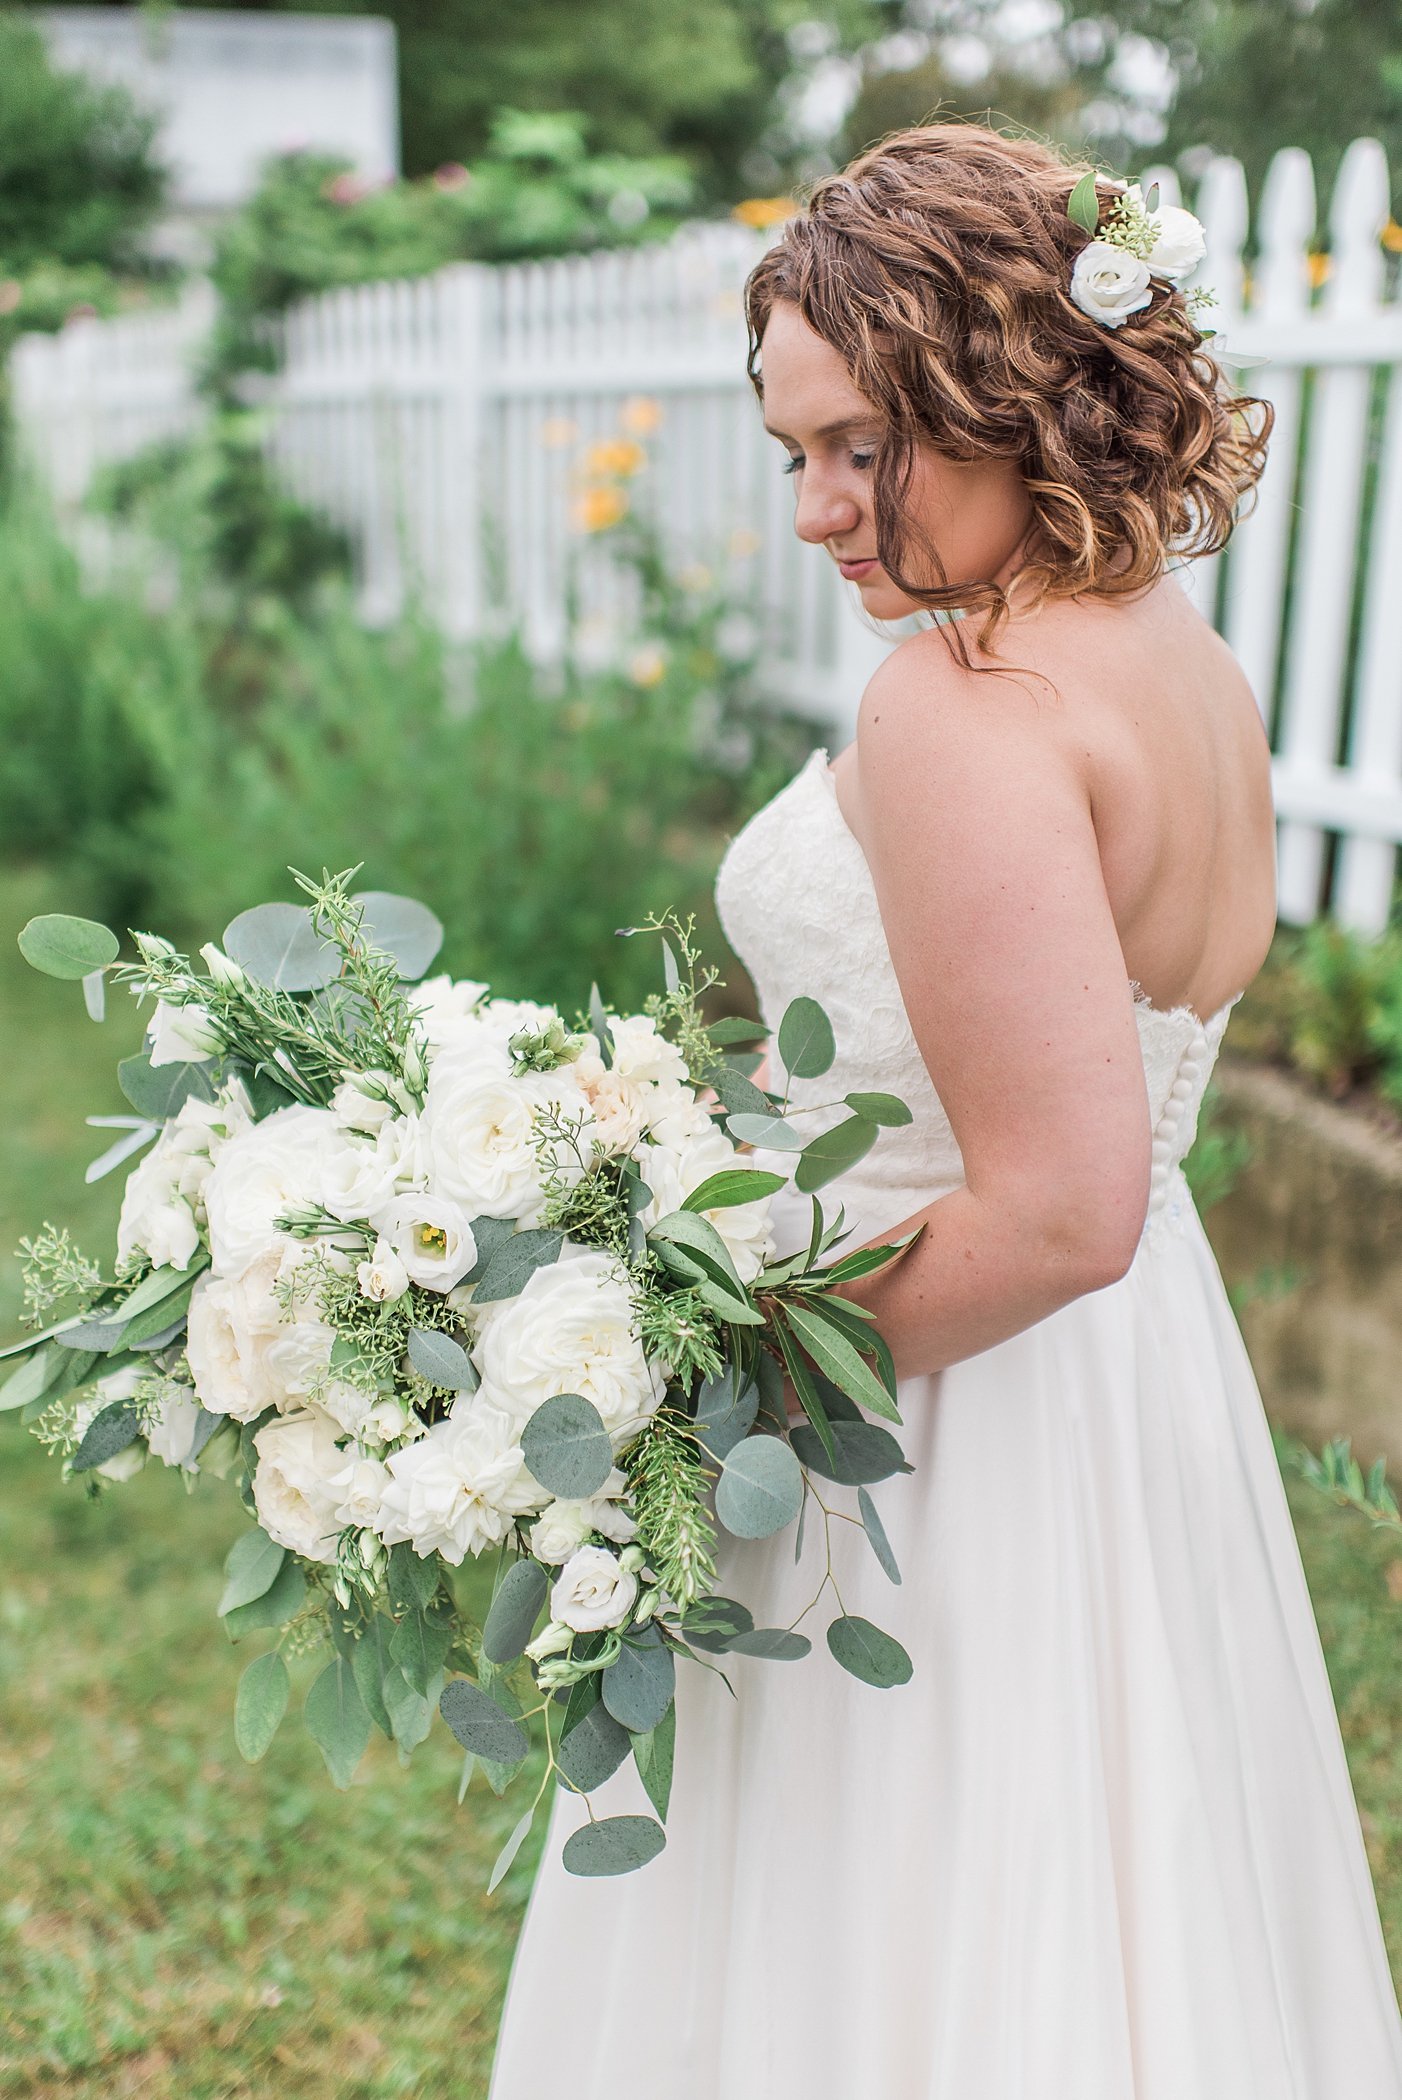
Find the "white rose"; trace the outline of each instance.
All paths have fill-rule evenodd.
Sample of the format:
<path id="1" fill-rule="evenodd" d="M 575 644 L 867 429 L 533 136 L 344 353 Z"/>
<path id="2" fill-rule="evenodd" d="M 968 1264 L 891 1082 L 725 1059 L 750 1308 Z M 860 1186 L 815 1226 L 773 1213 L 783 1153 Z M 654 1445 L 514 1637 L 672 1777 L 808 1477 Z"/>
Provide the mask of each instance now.
<path id="1" fill-rule="evenodd" d="M 517 1517 L 539 1507 L 544 1495 L 528 1474 L 510 1420 L 498 1409 L 482 1404 L 480 1395 L 456 1403 L 449 1417 L 433 1426 L 422 1439 L 388 1458 L 389 1484 L 384 1488 L 379 1521 L 380 1534 L 387 1545 L 408 1541 L 423 1558 L 438 1550 L 453 1566 L 504 1538 Z"/>
<path id="2" fill-rule="evenodd" d="M 375 1214 L 372 1220 L 382 1245 L 386 1242 L 410 1281 L 439 1293 L 450 1291 L 477 1262 L 476 1244 L 467 1216 L 457 1204 L 444 1198 L 415 1192 L 399 1197 L 395 1202 Z"/>
<path id="3" fill-rule="evenodd" d="M 589 1632 L 622 1625 L 631 1611 L 638 1589 L 638 1576 L 623 1569 L 615 1556 L 604 1548 L 583 1545 L 568 1559 L 550 1593 L 551 1618 L 579 1632 Z"/>
<path id="4" fill-rule="evenodd" d="M 327 1486 L 340 1497 L 333 1514 L 338 1525 L 364 1528 L 378 1525 L 383 1494 L 390 1477 L 385 1465 L 376 1458 L 352 1458 L 342 1471 L 332 1476 Z"/>
<path id="5" fill-rule="evenodd" d="M 297 1322 L 281 1321 L 276 1336 L 267 1343 L 262 1356 L 262 1370 L 272 1389 L 275 1402 L 281 1409 L 286 1401 L 298 1402 L 313 1394 L 325 1383 L 336 1333 L 329 1325 L 318 1319 Z"/>
<path id="6" fill-rule="evenodd" d="M 635 1536 L 635 1521 L 621 1508 L 617 1499 L 627 1490 L 624 1474 L 615 1468 L 596 1497 L 583 1500 L 553 1500 L 531 1528 L 531 1551 L 536 1559 L 555 1566 L 567 1560 L 591 1533 L 598 1532 L 624 1545 Z"/>
<path id="7" fill-rule="evenodd" d="M 223 1048 L 223 1038 L 206 1009 L 196 1002 L 177 1006 L 159 999 L 148 1030 L 147 1056 L 152 1067 L 203 1060 L 219 1055 Z"/>
<path id="8" fill-rule="evenodd" d="M 413 1178 L 417 1156 L 417 1127 L 415 1118 L 397 1117 L 384 1123 L 372 1143 L 345 1136 L 329 1150 L 322 1170 L 320 1199 L 327 1211 L 343 1222 L 368 1218 L 391 1201 L 400 1181 Z"/>
<path id="9" fill-rule="evenodd" d="M 340 1126 L 376 1136 L 385 1122 L 400 1113 L 392 1099 L 369 1095 L 353 1080 L 346 1080 L 335 1090 L 330 1111 Z M 383 1079 L 387 1088 L 392 1084 L 389 1074 L 365 1074 L 369 1078 Z"/>
<path id="10" fill-rule="evenodd" d="M 270 1405 L 282 1405 L 287 1396 L 286 1386 L 268 1365 L 269 1352 L 280 1340 L 304 1325 L 323 1335 L 330 1332 L 318 1318 L 318 1304 L 305 1300 L 297 1302 L 295 1322 L 289 1319 L 275 1292 L 278 1284 L 309 1257 L 310 1249 L 285 1239 L 260 1254 L 237 1280 L 205 1274 L 196 1284 L 188 1316 L 186 1354 L 197 1393 L 207 1410 L 248 1422 Z"/>
<path id="11" fill-rule="evenodd" d="M 398 1299 L 409 1288 L 410 1278 L 406 1267 L 389 1241 L 380 1236 L 377 1240 L 371 1259 L 358 1264 L 356 1273 L 361 1295 L 378 1302 L 390 1302 Z"/>
<path id="12" fill-rule="evenodd" d="M 553 1024 L 564 1026 L 555 1008 L 531 1002 L 495 999 L 446 1024 L 435 1043 L 432 1018 L 427 1023 L 435 1050 L 433 1065 L 435 1073 L 441 1064 L 446 1075 L 450 1070 L 475 1073 L 480 1080 L 511 1075 L 514 1061 L 509 1047 L 512 1037 L 524 1031 L 541 1034 Z"/>
<path id="13" fill-rule="evenodd" d="M 166 1133 L 127 1180 L 118 1227 L 117 1244 L 119 1262 L 128 1260 L 136 1251 L 145 1251 L 155 1268 L 170 1266 L 183 1271 L 200 1244 L 199 1230 L 191 1203 L 179 1193 L 186 1159 Z"/>
<path id="14" fill-rule="evenodd" d="M 612 1019 L 609 1025 L 613 1041 L 613 1070 L 624 1077 L 639 1081 L 686 1081 L 687 1067 L 680 1051 L 657 1031 L 657 1022 L 651 1017 L 635 1015 Z"/>
<path id="15" fill-rule="evenodd" d="M 546 1074 L 486 1076 L 480 1062 L 441 1057 L 432 1071 L 422 1122 L 424 1156 L 433 1192 L 461 1205 L 468 1218 L 488 1216 L 532 1222 L 543 1200 L 537 1114 L 551 1104 L 572 1120 L 590 1117 L 589 1105 L 569 1066 Z"/>
<path id="16" fill-rule="evenodd" d="M 318 1408 L 310 1409 L 267 1424 L 254 1438 L 259 1460 L 254 1480 L 254 1499 L 262 1529 L 277 1543 L 314 1561 L 333 1562 L 339 1525 L 335 1515 L 338 1497 L 332 1478 L 345 1470 L 346 1462 L 336 1444 L 337 1424 Z"/>
<path id="17" fill-rule="evenodd" d="M 220 1276 L 239 1277 L 259 1255 L 288 1244 L 275 1221 L 291 1211 L 320 1204 L 324 1167 L 343 1140 L 329 1112 L 298 1105 L 277 1111 L 224 1145 L 204 1189 L 213 1266 Z"/>
<path id="18" fill-rule="evenodd" d="M 1147 306 L 1153 298 L 1149 265 L 1125 249 L 1103 240 L 1094 240 L 1079 252 L 1074 265 L 1070 289 L 1071 301 L 1093 320 L 1110 328 L 1119 328 L 1131 315 Z"/>
<path id="19" fill-rule="evenodd" d="M 618 1449 L 656 1409 L 665 1390 L 661 1370 L 649 1361 L 635 1330 L 631 1292 L 626 1272 L 608 1255 L 590 1252 L 535 1269 L 517 1299 L 507 1301 L 485 1318 L 473 1357 L 482 1376 L 482 1397 L 505 1410 L 519 1430 L 544 1401 L 561 1393 L 579 1393 L 595 1406 Z"/>
<path id="20" fill-rule="evenodd" d="M 186 1387 L 170 1382 L 166 1387 L 158 1409 L 152 1418 L 148 1433 L 150 1452 L 169 1467 L 185 1466 L 190 1458 L 201 1412 L 199 1403 Z"/>
<path id="21" fill-rule="evenodd" d="M 436 1049 L 453 1040 L 457 1032 L 469 1021 L 489 988 L 486 984 L 468 980 L 454 981 L 444 974 L 424 981 L 409 993 L 409 1003 L 420 1017 L 423 1032 L 431 1049 Z"/>
<path id="22" fill-rule="evenodd" d="M 645 1230 L 683 1205 L 684 1201 L 712 1175 L 727 1170 L 753 1171 L 749 1158 L 736 1152 L 729 1139 L 709 1122 L 706 1131 L 689 1138 L 680 1148 L 657 1144 L 641 1144 L 634 1153 L 644 1183 L 652 1192 L 653 1199 L 639 1215 Z M 741 1281 L 752 1282 L 776 1248 L 770 1225 L 770 1201 L 765 1199 L 701 1213 L 721 1236 Z"/>
<path id="23" fill-rule="evenodd" d="M 359 1438 L 364 1435 L 378 1404 L 378 1393 L 343 1380 L 329 1379 L 321 1386 L 317 1394 L 316 1404 L 333 1417 L 341 1429 Z"/>
<path id="24" fill-rule="evenodd" d="M 606 1155 L 630 1152 L 648 1125 L 651 1100 L 655 1090 L 618 1072 L 607 1069 L 600 1057 L 587 1053 L 574 1063 L 575 1077 L 593 1112 L 590 1136 L 596 1152 Z"/>
<path id="25" fill-rule="evenodd" d="M 1190 273 L 1206 255 L 1206 235 L 1201 222 L 1187 210 L 1174 206 L 1161 206 L 1154 216 L 1156 228 L 1155 244 L 1147 259 L 1147 267 L 1151 274 L 1177 281 Z"/>

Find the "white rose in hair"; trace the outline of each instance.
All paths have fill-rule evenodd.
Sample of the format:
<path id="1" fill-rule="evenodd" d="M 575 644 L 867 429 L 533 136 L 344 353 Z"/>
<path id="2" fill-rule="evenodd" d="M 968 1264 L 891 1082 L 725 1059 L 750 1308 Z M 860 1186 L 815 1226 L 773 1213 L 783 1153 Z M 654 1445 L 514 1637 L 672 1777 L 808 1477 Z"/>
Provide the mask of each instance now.
<path id="1" fill-rule="evenodd" d="M 431 1076 L 422 1123 L 425 1162 L 433 1192 L 460 1204 L 468 1217 L 489 1216 L 532 1222 L 543 1202 L 537 1116 L 550 1106 L 572 1121 L 588 1121 L 593 1112 L 569 1065 L 548 1073 L 484 1078 L 481 1064 L 439 1058 Z M 566 1177 L 582 1172 L 576 1163 L 565 1163 Z"/>
<path id="2" fill-rule="evenodd" d="M 325 1164 L 343 1140 L 330 1113 L 299 1105 L 279 1110 L 235 1138 L 222 1149 L 204 1191 L 214 1269 L 219 1276 L 239 1277 L 260 1254 L 289 1244 L 275 1224 L 280 1215 L 321 1203 Z"/>
<path id="3" fill-rule="evenodd" d="M 680 1051 L 657 1031 L 657 1022 L 652 1017 L 635 1015 L 615 1018 L 609 1024 L 613 1042 L 613 1069 L 621 1075 L 634 1080 L 658 1082 L 669 1081 L 684 1082 L 687 1077 L 687 1068 Z"/>
<path id="4" fill-rule="evenodd" d="M 1206 255 L 1206 235 L 1201 222 L 1187 210 L 1174 206 L 1161 206 L 1154 215 L 1156 226 L 1156 242 L 1147 259 L 1147 267 L 1151 274 L 1177 281 L 1190 273 Z"/>
<path id="5" fill-rule="evenodd" d="M 218 1055 L 224 1047 L 221 1034 L 205 1008 L 196 1003 L 175 1006 L 159 999 L 154 1014 L 149 1024 L 147 1053 L 150 1064 L 154 1067 L 205 1060 Z"/>
<path id="6" fill-rule="evenodd" d="M 333 1562 L 339 1525 L 335 1516 L 338 1494 L 332 1480 L 347 1464 L 336 1444 L 337 1423 L 317 1407 L 267 1424 L 254 1438 L 259 1460 L 254 1480 L 254 1498 L 260 1524 L 272 1540 L 310 1559 L 325 1563 Z"/>
<path id="7" fill-rule="evenodd" d="M 1076 257 L 1069 292 L 1072 302 L 1091 319 L 1109 328 L 1117 328 L 1151 302 L 1152 291 L 1149 265 L 1126 249 L 1098 239 L 1089 243 Z"/>
<path id="8" fill-rule="evenodd" d="M 639 1215 L 646 1230 L 675 1210 L 714 1173 L 731 1170 L 752 1171 L 749 1156 L 738 1154 L 724 1134 L 708 1122 L 707 1128 L 678 1147 L 650 1144 L 640 1145 L 633 1155 L 653 1199 Z M 751 1282 L 775 1250 L 768 1198 L 703 1213 L 724 1241 L 741 1281 Z"/>
<path id="9" fill-rule="evenodd" d="M 494 1310 L 487 1306 L 474 1357 L 482 1377 L 482 1398 L 505 1410 L 519 1431 L 544 1401 L 564 1392 L 581 1394 L 596 1407 L 617 1448 L 655 1412 L 666 1388 L 659 1367 L 649 1361 L 635 1330 L 632 1299 L 626 1271 L 608 1255 L 590 1252 L 535 1269 L 519 1296 Z"/>
<path id="10" fill-rule="evenodd" d="M 636 1535 L 636 1524 L 616 1499 L 627 1490 L 624 1473 L 615 1468 L 596 1497 L 583 1500 L 553 1500 L 530 1530 L 531 1550 L 536 1559 L 555 1566 L 566 1560 L 594 1531 L 625 1545 Z"/>
<path id="11" fill-rule="evenodd" d="M 637 1596 L 638 1576 L 623 1569 L 617 1558 L 603 1547 L 583 1546 L 565 1564 L 550 1593 L 550 1618 L 582 1633 L 619 1626 L 627 1618 Z"/>
<path id="12" fill-rule="evenodd" d="M 424 1288 L 444 1293 L 452 1289 L 476 1263 L 477 1249 L 467 1216 L 459 1205 L 445 1198 L 415 1192 L 399 1197 L 392 1204 L 375 1214 L 371 1221 L 380 1237 L 376 1252 L 384 1244 L 398 1260 L 408 1279 Z"/>
<path id="13" fill-rule="evenodd" d="M 159 1407 L 151 1420 L 148 1435 L 150 1452 L 169 1467 L 183 1466 L 189 1461 L 201 1413 L 199 1402 L 186 1387 L 172 1382 L 166 1385 Z"/>
<path id="14" fill-rule="evenodd" d="M 439 1550 L 452 1565 L 504 1538 L 516 1518 L 540 1507 L 545 1496 L 528 1474 L 510 1420 L 499 1409 L 483 1404 L 480 1395 L 456 1403 L 449 1417 L 433 1426 L 423 1438 L 387 1459 L 390 1481 L 383 1491 L 378 1529 L 387 1546 L 408 1541 L 422 1557 Z"/>
<path id="15" fill-rule="evenodd" d="M 417 1165 L 417 1118 L 397 1117 L 384 1123 L 372 1142 L 341 1133 L 341 1142 L 329 1148 L 321 1176 L 321 1201 L 326 1209 L 342 1222 L 369 1218 L 391 1201 L 399 1184 L 414 1177 Z"/>
<path id="16" fill-rule="evenodd" d="M 378 1302 L 390 1302 L 398 1299 L 408 1289 L 410 1281 L 407 1269 L 390 1242 L 382 1236 L 377 1240 L 371 1259 L 358 1264 L 356 1273 L 361 1295 Z"/>

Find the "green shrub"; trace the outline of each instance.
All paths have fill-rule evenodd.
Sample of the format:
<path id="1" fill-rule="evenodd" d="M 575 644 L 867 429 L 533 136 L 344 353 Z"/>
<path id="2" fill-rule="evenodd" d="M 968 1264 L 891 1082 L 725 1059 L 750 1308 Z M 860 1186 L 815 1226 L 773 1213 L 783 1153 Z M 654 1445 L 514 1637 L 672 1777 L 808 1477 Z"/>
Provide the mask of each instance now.
<path id="1" fill-rule="evenodd" d="M 1374 1088 L 1402 1107 L 1402 933 L 1394 930 L 1371 942 L 1325 919 L 1304 930 L 1279 929 L 1266 964 L 1235 1016 L 1229 1040 L 1236 1050 L 1289 1066 L 1337 1098 L 1360 1088 Z"/>

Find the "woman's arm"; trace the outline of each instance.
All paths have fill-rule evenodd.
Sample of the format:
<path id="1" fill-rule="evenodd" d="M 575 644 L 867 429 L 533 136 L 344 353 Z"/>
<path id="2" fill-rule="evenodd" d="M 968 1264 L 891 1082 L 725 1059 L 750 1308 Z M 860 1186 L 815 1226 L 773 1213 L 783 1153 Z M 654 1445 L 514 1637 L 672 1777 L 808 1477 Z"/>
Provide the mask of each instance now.
<path id="1" fill-rule="evenodd" d="M 1061 702 L 1041 684 L 966 673 L 941 649 L 915 645 L 897 652 L 867 689 L 853 768 L 841 778 L 842 806 L 871 867 L 887 939 L 914 1034 L 961 1148 L 968 1185 L 905 1222 L 926 1225 L 921 1243 L 887 1275 L 853 1286 L 849 1294 L 875 1314 L 902 1376 L 933 1372 L 991 1346 L 1126 1273 L 1141 1234 L 1149 1190 L 1150 1122 L 1130 985 L 1103 882 L 1088 787 Z"/>

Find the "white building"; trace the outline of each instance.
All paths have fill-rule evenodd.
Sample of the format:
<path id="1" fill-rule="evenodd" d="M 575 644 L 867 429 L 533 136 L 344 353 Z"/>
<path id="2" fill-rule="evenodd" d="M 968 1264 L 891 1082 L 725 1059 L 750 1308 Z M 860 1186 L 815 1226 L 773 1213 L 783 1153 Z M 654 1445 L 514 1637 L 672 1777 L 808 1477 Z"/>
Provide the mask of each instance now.
<path id="1" fill-rule="evenodd" d="M 299 148 L 345 155 L 363 180 L 376 185 L 399 174 L 396 34 L 391 21 L 365 16 L 190 10 L 155 13 L 135 7 L 53 7 L 38 15 L 55 65 L 127 87 L 139 105 L 161 115 L 158 151 L 173 173 L 169 202 L 177 220 L 198 225 L 238 206 L 254 191 L 262 164 L 275 155 Z"/>

